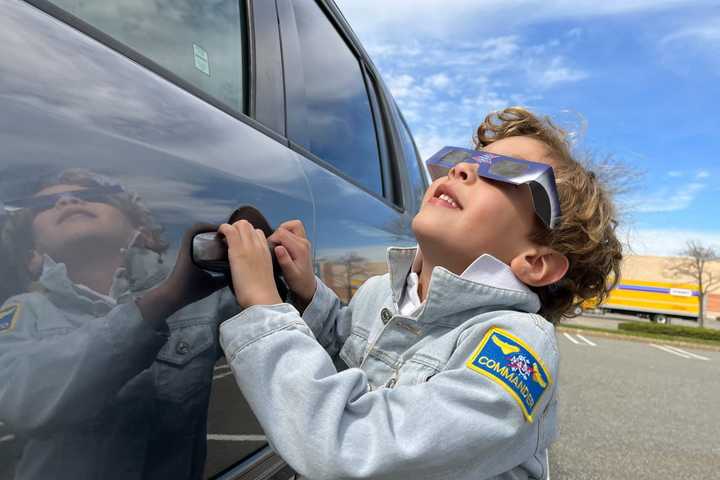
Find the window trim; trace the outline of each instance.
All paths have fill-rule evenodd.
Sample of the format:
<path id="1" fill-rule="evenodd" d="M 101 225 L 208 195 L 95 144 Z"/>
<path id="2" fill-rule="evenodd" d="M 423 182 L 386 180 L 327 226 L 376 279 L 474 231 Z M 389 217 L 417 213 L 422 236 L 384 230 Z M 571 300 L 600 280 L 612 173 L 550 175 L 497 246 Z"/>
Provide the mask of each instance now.
<path id="1" fill-rule="evenodd" d="M 387 134 L 387 123 L 383 117 L 377 85 L 361 61 L 361 70 L 365 87 L 370 105 L 378 152 L 378 158 L 380 162 L 381 184 L 383 195 L 387 200 L 396 205 L 403 208 L 405 204 L 401 195 L 397 195 L 397 189 L 394 181 L 395 175 L 392 168 L 392 162 L 389 156 L 390 155 Z"/>
<path id="2" fill-rule="evenodd" d="M 408 125 L 406 120 L 397 104 L 395 102 L 394 107 L 398 122 L 398 128 L 404 128 L 408 135 L 411 141 L 415 155 L 414 159 L 407 160 L 409 161 L 414 161 L 421 174 L 422 182 L 426 191 L 431 183 L 427 175 L 427 172 L 413 135 L 411 130 Z M 410 184 L 410 189 L 414 197 L 415 190 Z M 419 203 L 422 199 L 422 198 L 416 199 Z M 399 132 L 400 137 L 403 134 Z"/>
<path id="3" fill-rule="evenodd" d="M 260 0 L 245 0 L 248 19 L 248 57 L 252 66 L 250 83 L 249 116 L 284 137 L 286 136 L 286 120 L 285 109 L 286 105 L 280 29 L 276 4 L 274 1 Z"/>
<path id="4" fill-rule="evenodd" d="M 26 3 L 94 40 L 103 46 L 126 58 L 158 76 L 184 92 L 196 97 L 205 103 L 221 111 L 272 138 L 283 145 L 288 146 L 287 139 L 248 115 L 251 102 L 244 97 L 244 112 L 240 112 L 182 78 L 170 70 L 88 23 L 47 0 L 22 0 Z M 249 38 L 251 32 L 248 22 L 249 11 L 245 8 L 245 22 L 242 27 L 244 38 L 244 54 L 248 54 L 248 60 L 253 56 L 246 51 L 254 44 Z M 254 66 L 249 60 L 244 72 L 245 96 L 249 95 L 254 90 L 251 84 L 254 78 L 253 73 Z M 240 2 L 241 7 L 247 7 L 244 2 Z"/>

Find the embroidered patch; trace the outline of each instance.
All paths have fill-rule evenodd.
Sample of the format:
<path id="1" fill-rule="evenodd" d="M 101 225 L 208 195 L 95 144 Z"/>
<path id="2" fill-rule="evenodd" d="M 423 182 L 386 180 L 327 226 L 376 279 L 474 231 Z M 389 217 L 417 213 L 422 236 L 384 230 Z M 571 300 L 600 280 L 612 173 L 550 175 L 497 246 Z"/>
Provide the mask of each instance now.
<path id="1" fill-rule="evenodd" d="M 0 312 L 0 334 L 8 332 L 13 330 L 15 326 L 16 319 L 20 310 L 20 306 L 16 304 L 3 308 Z"/>
<path id="2" fill-rule="evenodd" d="M 518 402 L 525 417 L 529 422 L 533 422 L 533 412 L 542 395 L 552 383 L 551 377 L 533 349 L 519 338 L 500 328 L 492 328 L 486 334 L 466 364 L 472 370 L 488 377 L 500 385 Z"/>

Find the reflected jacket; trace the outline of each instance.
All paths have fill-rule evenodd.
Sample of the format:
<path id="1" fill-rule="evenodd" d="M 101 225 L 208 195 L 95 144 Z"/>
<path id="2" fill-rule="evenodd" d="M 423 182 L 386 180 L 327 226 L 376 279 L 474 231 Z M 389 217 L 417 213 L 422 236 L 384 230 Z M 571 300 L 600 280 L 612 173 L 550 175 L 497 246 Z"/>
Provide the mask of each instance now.
<path id="1" fill-rule="evenodd" d="M 301 316 L 291 304 L 249 307 L 220 326 L 220 341 L 240 388 L 260 422 L 273 448 L 302 476 L 313 480 L 334 479 L 541 479 L 547 476 L 546 450 L 557 435 L 557 378 L 559 357 L 552 324 L 533 312 L 540 310 L 539 298 L 532 292 L 503 289 L 465 279 L 439 266 L 433 270 L 425 304 L 413 317 L 396 313 L 416 249 L 388 249 L 388 274 L 367 280 L 346 307 L 318 278 L 316 294 Z M 350 368 L 337 372 L 332 357 L 336 352 Z"/>
<path id="2" fill-rule="evenodd" d="M 110 295 L 102 295 L 69 279 L 65 265 L 45 256 L 42 274 L 32 291 L 8 298 L 0 312 L 13 317 L 0 334 L 0 421 L 5 422 L 24 446 L 16 471 L 17 479 L 45 479 L 49 478 L 88 479 L 202 478 L 206 452 L 207 411 L 214 364 L 221 352 L 217 341 L 219 320 L 238 311 L 237 304 L 228 288 L 180 310 L 167 319 L 167 329 L 158 332 L 142 317 L 133 297 L 156 285 L 167 275 L 167 268 L 153 251 L 131 247 L 127 253 L 124 266 L 116 270 Z"/>

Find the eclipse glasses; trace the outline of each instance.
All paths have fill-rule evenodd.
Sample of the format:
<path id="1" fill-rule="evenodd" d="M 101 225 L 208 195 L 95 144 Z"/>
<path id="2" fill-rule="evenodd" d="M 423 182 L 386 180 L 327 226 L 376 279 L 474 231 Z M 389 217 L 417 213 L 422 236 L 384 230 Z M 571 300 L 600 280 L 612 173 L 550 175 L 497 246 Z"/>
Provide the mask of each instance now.
<path id="1" fill-rule="evenodd" d="M 429 158 L 426 162 L 431 178 L 435 180 L 447 175 L 450 169 L 463 162 L 478 164 L 477 176 L 515 185 L 528 185 L 531 192 L 535 212 L 547 229 L 554 229 L 559 221 L 561 213 L 554 173 L 550 165 L 494 154 L 489 152 L 446 146 Z"/>

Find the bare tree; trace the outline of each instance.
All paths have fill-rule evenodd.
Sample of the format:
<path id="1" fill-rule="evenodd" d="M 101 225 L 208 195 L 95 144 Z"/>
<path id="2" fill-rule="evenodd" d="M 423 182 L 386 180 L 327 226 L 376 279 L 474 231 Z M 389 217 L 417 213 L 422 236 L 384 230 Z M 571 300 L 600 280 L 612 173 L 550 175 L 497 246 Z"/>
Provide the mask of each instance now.
<path id="1" fill-rule="evenodd" d="M 345 270 L 344 286 L 347 288 L 347 301 L 349 302 L 353 295 L 353 280 L 359 276 L 359 283 L 365 282 L 369 275 L 367 268 L 368 259 L 365 258 L 353 252 L 352 252 L 339 259 L 339 263 L 343 265 Z"/>
<path id="2" fill-rule="evenodd" d="M 695 240 L 691 240 L 686 243 L 686 246 L 680 253 L 684 258 L 678 262 L 671 265 L 668 269 L 674 276 L 678 277 L 682 276 L 691 278 L 698 284 L 699 298 L 699 312 L 698 323 L 700 327 L 704 327 L 704 319 L 705 297 L 712 288 L 720 284 L 720 276 L 715 275 L 710 271 L 707 264 L 720 261 L 720 256 L 714 248 L 708 246 L 704 246 L 700 241 Z"/>

